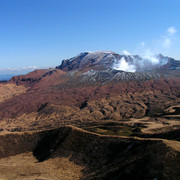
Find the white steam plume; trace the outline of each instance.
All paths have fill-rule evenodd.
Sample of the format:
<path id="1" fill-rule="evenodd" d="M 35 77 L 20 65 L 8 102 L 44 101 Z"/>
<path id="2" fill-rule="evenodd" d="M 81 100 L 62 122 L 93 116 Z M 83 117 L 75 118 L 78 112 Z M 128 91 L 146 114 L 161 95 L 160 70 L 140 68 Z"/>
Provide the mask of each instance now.
<path id="1" fill-rule="evenodd" d="M 160 52 L 158 49 L 159 49 L 162 51 L 163 49 L 166 50 L 172 45 L 173 37 L 177 32 L 177 30 L 172 26 L 168 28 L 162 37 L 158 40 L 156 40 L 156 45 L 155 45 L 151 48 L 146 48 L 146 44 L 145 42 L 141 42 L 141 44 L 142 52 L 140 56 L 134 56 L 126 50 L 124 50 L 122 51 L 124 55 L 121 59 L 115 59 L 115 63 L 113 64 L 113 68 L 119 70 L 130 72 L 140 71 L 147 70 L 151 70 L 155 68 L 157 68 L 167 63 L 168 59 L 168 58 L 158 55 L 157 51 Z"/>
<path id="2" fill-rule="evenodd" d="M 136 71 L 151 70 L 159 67 L 167 63 L 167 58 L 163 57 L 162 57 L 159 55 L 154 55 L 154 53 L 150 50 L 146 50 L 143 55 L 139 56 L 139 59 L 135 58 L 133 61 L 133 65 L 134 63 L 136 67 Z"/>
<path id="3" fill-rule="evenodd" d="M 114 69 L 119 70 L 125 71 L 128 72 L 135 72 L 136 70 L 136 69 L 135 65 L 131 64 L 126 61 L 124 57 L 122 57 L 119 62 L 117 60 L 113 66 Z"/>
<path id="4" fill-rule="evenodd" d="M 131 53 L 126 50 L 123 50 L 122 52 L 123 54 L 129 56 L 127 55 L 131 55 Z"/>
<path id="5" fill-rule="evenodd" d="M 152 51 L 147 51 L 144 55 L 140 56 L 125 56 L 118 60 L 116 58 L 114 65 L 113 64 L 113 69 L 120 70 L 128 72 L 134 72 L 138 71 L 151 70 L 155 68 L 157 68 L 167 63 L 167 58 L 163 58 L 157 55 L 154 55 L 150 52 Z"/>

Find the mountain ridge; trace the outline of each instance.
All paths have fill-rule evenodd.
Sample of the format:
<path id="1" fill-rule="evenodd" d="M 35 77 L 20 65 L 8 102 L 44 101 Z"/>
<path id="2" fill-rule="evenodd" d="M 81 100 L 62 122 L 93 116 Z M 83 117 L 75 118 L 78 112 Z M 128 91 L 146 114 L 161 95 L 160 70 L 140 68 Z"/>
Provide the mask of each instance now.
<path id="1" fill-rule="evenodd" d="M 72 58 L 65 60 L 62 61 L 61 65 L 56 67 L 58 69 L 65 70 L 63 71 L 68 71 L 80 69 L 84 68 L 88 66 L 92 68 L 92 69 L 99 70 L 97 69 L 104 70 L 109 68 L 113 68 L 114 63 L 120 62 L 122 59 L 123 58 L 124 58 L 126 62 L 131 64 L 134 60 L 138 61 L 142 61 L 143 57 L 142 57 L 138 55 L 120 55 L 114 52 L 108 51 L 98 51 L 96 52 L 84 52 Z M 163 56 L 162 54 L 157 54 L 159 55 L 150 55 L 152 56 L 145 59 L 147 63 L 148 58 L 158 58 L 160 61 L 163 60 L 167 62 L 163 64 L 161 68 L 164 69 L 180 67 L 180 61 L 178 61 L 172 58 Z"/>

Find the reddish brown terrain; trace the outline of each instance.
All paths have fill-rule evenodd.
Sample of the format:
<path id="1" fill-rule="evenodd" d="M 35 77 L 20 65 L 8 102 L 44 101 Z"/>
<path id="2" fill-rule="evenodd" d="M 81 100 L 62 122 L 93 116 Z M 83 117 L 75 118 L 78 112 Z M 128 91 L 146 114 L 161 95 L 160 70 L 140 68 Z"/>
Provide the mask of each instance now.
<path id="1" fill-rule="evenodd" d="M 27 159 L 27 167 L 22 170 L 21 164 L 17 164 L 19 170 L 9 165 L 8 168 L 14 172 L 14 176 L 7 173 L 0 173 L 3 179 L 34 179 L 38 178 L 43 179 L 63 179 L 63 176 L 70 179 L 109 179 L 113 178 L 132 179 L 170 179 L 176 179 L 180 178 L 179 155 L 180 148 L 179 144 L 180 136 L 180 65 L 179 61 L 161 55 L 161 58 L 166 58 L 167 63 L 160 67 L 157 67 L 151 70 L 139 71 L 132 73 L 113 69 L 112 66 L 115 57 L 119 59 L 123 57 L 113 52 L 101 52 L 92 56 L 88 53 L 82 53 L 78 56 L 69 60 L 64 61 L 61 65 L 53 69 L 37 70 L 25 75 L 14 77 L 8 82 L 0 84 L 0 116 L 1 138 L 4 143 L 11 142 L 6 148 L 4 144 L 1 151 L 0 167 L 0 171 L 8 165 L 5 162 L 11 163 L 17 161 L 24 162 L 24 158 Z M 126 56 L 126 61 L 132 62 L 132 57 Z M 26 168 L 32 168 L 32 173 L 28 174 Z M 43 169 L 49 166 L 52 167 L 45 173 Z M 35 160 L 40 161 L 39 165 L 33 164 Z M 15 147 L 19 150 L 16 151 L 10 150 Z M 63 167 L 64 162 L 69 168 Z M 27 146 L 28 141 L 32 142 Z M 144 169 L 141 173 L 140 169 Z M 66 125 L 76 126 L 71 127 Z"/>

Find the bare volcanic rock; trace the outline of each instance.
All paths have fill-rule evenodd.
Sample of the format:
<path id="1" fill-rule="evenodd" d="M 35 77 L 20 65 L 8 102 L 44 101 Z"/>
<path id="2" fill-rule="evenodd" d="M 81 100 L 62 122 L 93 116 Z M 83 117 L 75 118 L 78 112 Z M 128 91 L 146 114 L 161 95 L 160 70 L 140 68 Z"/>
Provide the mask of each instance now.
<path id="1" fill-rule="evenodd" d="M 82 53 L 77 56 L 67 60 L 63 60 L 61 65 L 56 67 L 59 69 L 67 71 L 79 69 L 86 67 L 93 67 L 96 69 L 101 69 L 105 68 L 106 69 L 111 67 L 115 60 L 115 56 L 116 57 L 120 58 L 121 56 L 113 52 L 103 51 L 99 51 L 97 52 L 86 52 Z"/>
<path id="2" fill-rule="evenodd" d="M 96 52 L 84 52 L 70 59 L 64 60 L 63 60 L 61 65 L 56 67 L 57 68 L 66 71 L 76 70 L 79 69 L 90 68 L 94 70 L 103 70 L 111 68 L 116 64 L 124 60 L 129 64 L 135 66 L 137 71 L 141 71 L 145 69 L 147 69 L 145 70 L 157 68 L 164 69 L 175 69 L 180 68 L 180 62 L 169 57 L 166 57 L 160 54 L 155 56 L 146 57 L 142 57 L 138 55 L 120 55 L 116 53 L 109 51 L 98 51 Z M 155 60 L 155 64 L 153 64 L 154 62 Z"/>

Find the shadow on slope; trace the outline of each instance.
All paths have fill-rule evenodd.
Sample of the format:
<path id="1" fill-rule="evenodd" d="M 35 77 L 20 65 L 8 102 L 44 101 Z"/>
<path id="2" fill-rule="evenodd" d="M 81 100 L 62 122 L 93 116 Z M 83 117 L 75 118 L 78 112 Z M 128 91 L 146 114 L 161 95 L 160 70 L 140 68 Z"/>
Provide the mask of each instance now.
<path id="1" fill-rule="evenodd" d="M 70 126 L 65 126 L 60 128 L 51 130 L 25 133 L 14 133 L 3 135 L 0 138 L 1 147 L 0 152 L 1 158 L 31 151 L 39 162 L 39 166 L 47 160 L 54 160 L 57 158 L 70 157 L 70 161 L 84 166 L 83 171 L 83 179 L 156 179 L 176 179 L 180 178 L 180 143 L 176 141 L 172 141 L 159 139 L 147 139 L 113 136 L 106 136 L 88 132 L 81 129 Z M 57 171 L 62 168 L 59 165 Z"/>
<path id="2" fill-rule="evenodd" d="M 171 147 L 166 145 L 166 141 L 158 139 L 149 139 L 127 138 L 107 136 L 104 136 L 86 132 L 77 128 L 66 127 L 51 132 L 44 136 L 44 138 L 39 141 L 34 151 L 33 151 L 38 161 L 42 161 L 49 158 L 62 157 L 67 156 L 71 156 L 71 160 L 77 163 L 83 162 L 87 166 L 84 170 L 84 178 L 87 179 L 156 179 L 165 179 L 174 178 L 180 177 L 180 153 L 175 150 Z M 179 142 L 173 142 L 178 145 L 178 148 L 180 148 Z"/>

